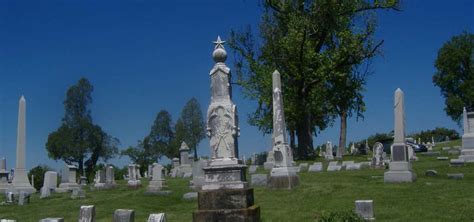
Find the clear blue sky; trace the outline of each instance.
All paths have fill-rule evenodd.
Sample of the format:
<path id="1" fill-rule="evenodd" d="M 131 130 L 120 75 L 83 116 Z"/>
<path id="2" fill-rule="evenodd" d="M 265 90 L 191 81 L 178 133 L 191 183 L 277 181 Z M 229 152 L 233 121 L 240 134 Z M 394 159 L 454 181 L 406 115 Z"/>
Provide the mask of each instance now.
<path id="1" fill-rule="evenodd" d="M 62 164 L 48 159 L 45 145 L 48 134 L 58 128 L 64 113 L 63 103 L 67 89 L 81 77 L 87 77 L 94 86 L 92 113 L 95 122 L 99 124 L 110 134 L 120 139 L 123 148 L 133 145 L 147 133 L 159 109 L 169 110 L 175 121 L 186 101 L 194 96 L 200 101 L 204 113 L 209 103 L 209 71 L 213 65 L 211 54 L 213 47 L 211 43 L 219 34 L 225 41 L 231 29 L 238 29 L 250 24 L 255 27 L 260 20 L 262 8 L 260 4 L 250 0 L 154 1 L 58 1 L 23 1 L 5 0 L 0 2 L 0 157 L 6 157 L 9 169 L 14 167 L 15 157 L 18 98 L 24 94 L 27 100 L 27 167 L 31 168 L 41 163 L 56 167 Z M 431 78 L 435 70 L 433 64 L 439 48 L 449 39 L 465 30 L 472 32 L 474 28 L 474 0 L 458 1 L 404 1 L 403 12 L 380 12 L 377 38 L 386 40 L 383 46 L 384 55 L 374 61 L 373 69 L 374 73 L 369 79 L 365 94 L 367 109 L 364 121 L 349 120 L 348 140 L 358 140 L 377 132 L 389 132 L 393 127 L 393 92 L 398 86 L 405 91 L 408 133 L 438 126 L 459 129 L 443 112 L 444 102 L 438 89 L 433 86 Z M 242 98 L 239 88 L 234 87 L 234 99 L 239 109 L 241 121 L 241 135 L 239 142 L 241 153 L 246 155 L 270 149 L 270 138 L 245 122 L 246 117 L 256 106 L 255 102 Z M 315 140 L 316 145 L 331 139 L 336 144 L 339 131 L 339 124 L 337 120 L 333 127 L 324 131 Z M 203 155 L 209 155 L 208 139 L 201 141 L 198 152 Z M 125 158 L 112 161 L 123 165 L 129 161 Z M 228 58 L 228 66 L 233 68 L 232 58 Z"/>

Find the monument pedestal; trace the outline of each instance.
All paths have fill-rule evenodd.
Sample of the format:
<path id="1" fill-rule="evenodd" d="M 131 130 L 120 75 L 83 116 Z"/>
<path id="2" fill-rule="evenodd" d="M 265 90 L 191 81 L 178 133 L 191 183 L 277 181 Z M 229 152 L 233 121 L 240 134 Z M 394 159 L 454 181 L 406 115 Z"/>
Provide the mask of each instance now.
<path id="1" fill-rule="evenodd" d="M 15 193 L 19 193 L 22 191 L 32 194 L 31 193 L 36 193 L 36 189 L 32 187 L 28 179 L 26 169 L 19 168 L 14 170 L 14 178 L 12 182 L 12 185 L 14 189 Z"/>
<path id="2" fill-rule="evenodd" d="M 411 171 L 411 164 L 408 162 L 400 161 L 402 162 L 390 162 L 389 167 L 389 171 L 385 172 L 384 175 L 384 182 L 387 183 L 395 183 L 408 182 L 412 182 L 416 180 L 416 175 L 415 173 Z"/>
<path id="3" fill-rule="evenodd" d="M 200 191 L 198 194 L 198 210 L 193 213 L 193 222 L 216 222 L 220 221 L 243 222 L 256 222 L 260 221 L 260 207 L 254 205 L 253 190 L 252 188 L 248 188 L 244 189 L 232 189 L 210 190 Z"/>
<path id="4" fill-rule="evenodd" d="M 464 134 L 462 137 L 462 147 L 461 154 L 458 159 L 462 159 L 466 162 L 474 162 L 474 134 L 470 133 L 468 134 Z"/>
<path id="5" fill-rule="evenodd" d="M 299 176 L 297 175 L 297 171 L 299 167 L 276 167 L 272 169 L 269 180 L 268 187 L 274 189 L 292 189 L 298 185 L 299 185 Z"/>

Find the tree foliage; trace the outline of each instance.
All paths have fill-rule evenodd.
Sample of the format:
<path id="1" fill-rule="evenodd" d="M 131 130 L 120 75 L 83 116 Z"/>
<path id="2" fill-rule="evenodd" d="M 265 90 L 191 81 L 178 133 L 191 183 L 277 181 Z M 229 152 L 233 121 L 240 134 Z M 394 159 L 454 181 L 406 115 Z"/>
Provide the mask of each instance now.
<path id="1" fill-rule="evenodd" d="M 474 34 L 465 32 L 458 36 L 454 36 L 451 40 L 444 44 L 438 52 L 437 58 L 435 62 L 435 66 L 437 70 L 433 77 L 433 83 L 441 89 L 441 93 L 445 99 L 445 113 L 460 125 L 462 117 L 463 107 L 465 107 L 469 110 L 474 110 Z"/>
<path id="2" fill-rule="evenodd" d="M 249 117 L 249 123 L 257 126 L 265 133 L 271 132 L 272 124 L 272 88 L 271 73 L 277 68 L 281 74 L 287 124 L 291 139 L 294 145 L 294 131 L 298 140 L 297 157 L 306 159 L 313 146 L 313 141 L 312 137 L 329 125 L 339 113 L 335 110 L 336 106 L 349 115 L 354 111 L 359 115 L 363 110 L 363 106 L 360 91 L 364 82 L 356 78 L 360 71 L 361 65 L 377 54 L 383 41 L 375 41 L 373 36 L 375 31 L 376 23 L 374 11 L 380 9 L 398 9 L 398 1 L 394 0 L 371 1 L 359 0 L 334 1 L 330 0 L 295 0 L 291 1 L 265 1 L 263 14 L 259 29 L 260 38 L 255 38 L 250 27 L 245 30 L 231 32 L 230 46 L 234 51 L 236 60 L 235 65 L 239 84 L 243 87 L 245 96 L 258 102 L 258 108 Z M 352 80 L 357 80 L 355 85 Z M 347 88 L 349 92 L 343 91 Z"/>
<path id="3" fill-rule="evenodd" d="M 32 181 L 36 190 L 40 190 L 43 185 L 44 179 L 44 174 L 48 171 L 52 170 L 51 168 L 45 165 L 38 165 L 30 170 L 28 173 L 28 177 L 31 180 L 32 175 L 34 175 L 34 181 Z M 57 185 L 56 183 L 55 185 Z"/>
<path id="4" fill-rule="evenodd" d="M 65 114 L 60 127 L 55 131 L 49 134 L 46 146 L 49 157 L 55 160 L 62 160 L 69 164 L 78 164 L 81 175 L 85 167 L 87 177 L 92 175 L 97 162 L 101 159 L 104 161 L 114 157 L 118 152 L 119 140 L 109 135 L 103 131 L 101 127 L 93 123 L 89 107 L 92 102 L 92 97 L 93 87 L 87 79 L 81 78 L 76 85 L 71 86 L 66 93 L 66 98 L 64 102 Z"/>
<path id="5" fill-rule="evenodd" d="M 194 151 L 194 158 L 197 159 L 197 147 L 200 141 L 205 138 L 205 125 L 201 108 L 199 103 L 196 98 L 193 97 L 186 103 L 182 110 L 180 120 L 182 124 L 181 128 L 182 127 L 184 135 L 184 140 L 190 149 Z M 179 143 L 181 141 L 176 141 Z"/>

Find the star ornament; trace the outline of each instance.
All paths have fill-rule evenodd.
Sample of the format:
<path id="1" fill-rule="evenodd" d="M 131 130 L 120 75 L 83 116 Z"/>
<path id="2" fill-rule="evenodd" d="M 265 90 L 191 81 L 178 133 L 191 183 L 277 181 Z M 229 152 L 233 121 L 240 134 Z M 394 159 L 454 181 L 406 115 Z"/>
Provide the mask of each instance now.
<path id="1" fill-rule="evenodd" d="M 220 37 L 221 36 L 218 36 L 216 41 L 212 42 L 215 44 L 215 49 L 220 48 L 224 48 L 223 43 L 224 45 L 225 41 L 222 41 Z"/>

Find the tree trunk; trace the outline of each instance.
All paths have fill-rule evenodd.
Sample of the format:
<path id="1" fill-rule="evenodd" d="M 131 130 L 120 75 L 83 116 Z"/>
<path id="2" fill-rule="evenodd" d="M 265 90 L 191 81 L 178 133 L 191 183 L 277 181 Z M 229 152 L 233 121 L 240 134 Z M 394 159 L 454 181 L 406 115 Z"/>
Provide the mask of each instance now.
<path id="1" fill-rule="evenodd" d="M 82 157 L 78 162 L 78 169 L 80 173 L 79 173 L 80 175 L 84 175 L 84 161 Z"/>
<path id="2" fill-rule="evenodd" d="M 311 120 L 310 114 L 306 113 L 305 112 L 305 117 L 297 123 L 297 130 L 296 130 L 298 142 L 298 159 L 307 159 L 308 157 L 309 150 L 313 149 L 313 145 L 312 130 L 310 124 L 310 118 Z"/>
<path id="3" fill-rule="evenodd" d="M 197 149 L 197 145 L 195 145 L 194 150 L 194 159 L 195 161 L 198 160 Z"/>
<path id="4" fill-rule="evenodd" d="M 296 145 L 295 138 L 296 140 L 295 136 L 295 132 L 294 130 L 290 130 L 289 132 L 290 138 L 290 146 L 293 151 L 296 149 L 296 148 L 295 143 Z"/>
<path id="5" fill-rule="evenodd" d="M 338 150 L 339 151 L 338 154 L 341 155 L 336 157 L 341 158 L 344 153 L 345 148 L 346 144 L 347 128 L 347 112 L 343 111 L 340 116 L 341 121 L 340 130 L 340 134 Z"/>

